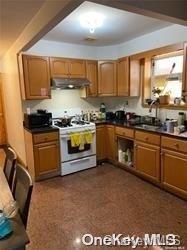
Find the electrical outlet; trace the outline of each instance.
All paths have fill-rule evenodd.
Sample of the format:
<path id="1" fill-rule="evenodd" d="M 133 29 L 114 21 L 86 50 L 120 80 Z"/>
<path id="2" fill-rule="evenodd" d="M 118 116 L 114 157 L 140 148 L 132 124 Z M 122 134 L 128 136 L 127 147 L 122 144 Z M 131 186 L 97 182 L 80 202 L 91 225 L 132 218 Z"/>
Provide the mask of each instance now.
<path id="1" fill-rule="evenodd" d="M 129 102 L 128 104 L 128 100 L 127 99 L 124 103 L 125 106 L 128 106 Z"/>

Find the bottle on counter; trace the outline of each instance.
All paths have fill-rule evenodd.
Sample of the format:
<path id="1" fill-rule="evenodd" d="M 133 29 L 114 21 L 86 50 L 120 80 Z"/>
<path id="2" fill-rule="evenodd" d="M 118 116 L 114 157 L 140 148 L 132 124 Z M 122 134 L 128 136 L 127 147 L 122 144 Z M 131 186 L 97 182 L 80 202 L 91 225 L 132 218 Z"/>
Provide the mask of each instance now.
<path id="1" fill-rule="evenodd" d="M 180 126 L 184 125 L 185 121 L 185 116 L 184 112 L 179 112 L 178 114 L 178 118 L 177 123 L 178 121 L 178 126 Z"/>
<path id="2" fill-rule="evenodd" d="M 102 114 L 102 119 L 105 120 L 106 118 L 106 108 L 104 103 L 101 103 L 100 107 L 100 111 Z"/>
<path id="3" fill-rule="evenodd" d="M 102 120 L 102 114 L 99 110 L 98 116 L 98 120 Z"/>
<path id="4" fill-rule="evenodd" d="M 89 109 L 87 112 L 87 117 L 89 123 L 91 120 L 91 115 Z"/>

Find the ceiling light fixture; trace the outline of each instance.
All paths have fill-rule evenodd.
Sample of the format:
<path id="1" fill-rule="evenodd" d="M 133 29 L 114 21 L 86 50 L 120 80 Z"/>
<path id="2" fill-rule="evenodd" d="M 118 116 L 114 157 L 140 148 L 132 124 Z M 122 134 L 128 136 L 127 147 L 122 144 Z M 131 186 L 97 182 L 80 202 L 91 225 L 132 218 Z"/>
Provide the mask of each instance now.
<path id="1" fill-rule="evenodd" d="M 94 12 L 87 12 L 89 13 L 82 14 L 80 17 L 80 23 L 82 27 L 87 28 L 89 29 L 90 33 L 94 33 L 95 29 L 102 26 L 103 24 L 104 16 L 102 14 Z"/>

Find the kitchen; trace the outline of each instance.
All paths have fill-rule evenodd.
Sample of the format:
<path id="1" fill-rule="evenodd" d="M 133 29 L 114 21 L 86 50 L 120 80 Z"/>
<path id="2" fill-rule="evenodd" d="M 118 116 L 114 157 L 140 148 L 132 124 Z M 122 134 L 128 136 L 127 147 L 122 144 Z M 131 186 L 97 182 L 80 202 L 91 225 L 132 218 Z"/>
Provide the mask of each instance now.
<path id="1" fill-rule="evenodd" d="M 112 172 L 119 175 L 127 174 L 127 180 L 132 179 L 135 185 L 140 185 L 141 178 L 146 181 L 144 185 L 151 185 L 153 196 L 159 198 L 154 193 L 157 185 L 160 194 L 177 203 L 181 204 L 181 208 L 186 205 L 183 200 L 187 194 L 187 176 L 186 140 L 187 136 L 185 131 L 186 99 L 186 27 L 181 25 L 175 25 L 171 23 L 88 2 L 86 1 L 40 40 L 32 47 L 19 54 L 19 69 L 22 98 L 22 113 L 25 113 L 24 122 L 24 133 L 26 153 L 26 164 L 38 188 L 50 184 L 58 177 L 65 183 L 75 179 L 75 186 L 80 187 L 76 181 L 82 175 L 90 177 L 91 173 L 102 173 L 102 168 Z M 102 28 L 96 28 L 89 38 L 85 41 L 76 35 L 76 25 L 80 25 L 75 18 L 88 9 L 105 13 L 106 19 L 110 15 L 115 19 L 119 17 L 118 23 L 122 23 L 118 30 L 119 35 L 125 22 L 132 22 L 132 18 L 142 25 L 133 31 L 128 38 L 113 36 L 109 45 L 104 38 L 93 38 Z M 166 71 L 159 73 L 160 65 L 165 61 L 166 67 L 160 69 Z M 71 142 L 79 137 L 79 143 L 73 147 Z M 68 33 L 65 39 L 61 37 L 60 32 Z M 108 180 L 112 181 L 112 176 L 108 173 Z M 186 228 L 181 220 L 182 225 L 180 230 Z M 170 87 L 172 81 L 177 87 Z M 177 89 L 180 89 L 181 93 L 176 95 Z M 37 125 L 48 125 L 44 128 Z M 82 139 L 84 146 L 80 148 Z M 30 232 L 34 234 L 30 226 Z M 74 27 L 73 31 L 69 27 Z M 36 116 L 32 114 L 38 112 Z M 31 248 L 35 249 L 31 243 Z M 182 218 L 185 218 L 185 212 Z"/>

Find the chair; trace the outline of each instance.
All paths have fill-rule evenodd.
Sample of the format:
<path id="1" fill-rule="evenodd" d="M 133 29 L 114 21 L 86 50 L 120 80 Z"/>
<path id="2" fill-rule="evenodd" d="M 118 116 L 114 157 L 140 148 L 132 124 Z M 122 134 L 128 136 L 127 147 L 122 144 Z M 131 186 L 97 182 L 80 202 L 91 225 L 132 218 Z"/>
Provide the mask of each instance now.
<path id="1" fill-rule="evenodd" d="M 13 189 L 12 193 L 14 198 L 17 202 L 19 207 L 20 215 L 22 219 L 23 223 L 26 229 L 29 210 L 30 203 L 33 186 L 33 183 L 29 173 L 28 173 L 27 169 L 26 169 L 19 164 L 16 164 L 15 179 L 14 177 Z"/>
<path id="2" fill-rule="evenodd" d="M 12 186 L 14 175 L 15 166 L 17 158 L 17 156 L 13 149 L 9 147 L 8 148 L 5 153 L 6 153 L 5 161 L 3 169 L 5 175 L 9 185 L 9 186 L 12 191 Z"/>

